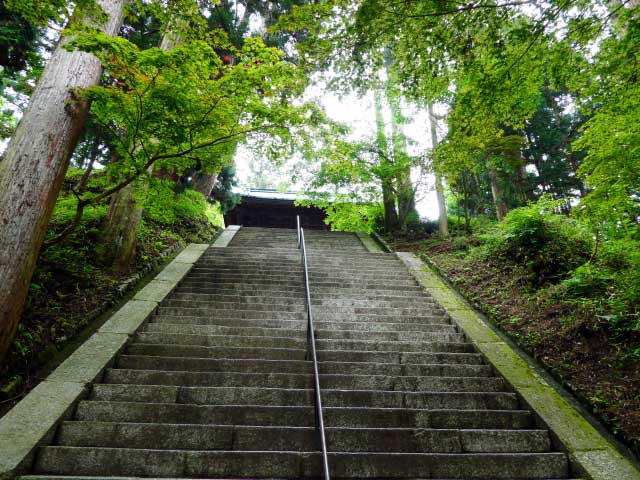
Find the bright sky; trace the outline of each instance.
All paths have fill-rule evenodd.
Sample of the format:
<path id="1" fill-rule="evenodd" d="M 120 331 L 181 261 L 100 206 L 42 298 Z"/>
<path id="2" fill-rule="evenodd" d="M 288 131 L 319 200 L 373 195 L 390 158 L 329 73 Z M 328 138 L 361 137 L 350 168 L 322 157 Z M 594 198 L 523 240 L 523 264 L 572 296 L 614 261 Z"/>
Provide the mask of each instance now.
<path id="1" fill-rule="evenodd" d="M 373 99 L 373 92 L 362 98 L 352 95 L 338 96 L 324 88 L 323 84 L 317 83 L 309 88 L 306 94 L 308 100 L 314 99 L 323 107 L 330 118 L 350 126 L 352 130 L 351 139 L 371 138 L 375 136 L 375 115 Z M 409 142 L 409 155 L 416 155 L 431 148 L 431 140 L 428 116 L 426 109 L 420 109 L 411 105 L 403 104 L 403 113 L 410 121 L 402 127 Z M 420 176 L 418 172 L 414 172 L 413 180 L 420 183 L 416 192 L 417 210 L 423 218 L 436 219 L 438 215 L 437 201 L 433 187 L 433 176 L 429 174 Z M 253 153 L 245 147 L 239 147 L 236 157 L 237 176 L 241 187 L 253 187 L 249 183 L 251 172 L 249 165 L 253 160 Z M 283 182 L 291 182 L 288 171 L 277 170 L 274 165 L 273 171 L 268 173 L 274 178 L 276 184 Z M 387 107 L 384 113 L 388 129 L 390 124 L 390 113 Z M 302 189 L 303 185 L 293 183 L 291 189 Z M 436 114 L 442 114 L 444 110 L 436 108 Z M 443 132 L 438 130 L 438 137 L 442 138 Z"/>

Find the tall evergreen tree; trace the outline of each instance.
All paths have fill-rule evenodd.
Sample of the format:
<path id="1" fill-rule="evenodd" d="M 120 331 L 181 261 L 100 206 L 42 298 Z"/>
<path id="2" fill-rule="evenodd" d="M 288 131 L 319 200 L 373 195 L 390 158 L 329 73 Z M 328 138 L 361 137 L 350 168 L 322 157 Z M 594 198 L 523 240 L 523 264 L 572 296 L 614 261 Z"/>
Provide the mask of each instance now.
<path id="1" fill-rule="evenodd" d="M 95 85 L 99 81 L 102 70 L 101 62 L 90 54 L 65 49 L 67 38 L 62 39 L 47 64 L 31 99 L 30 104 L 8 146 L 0 166 L 0 276 L 3 280 L 0 284 L 0 358 L 6 353 L 15 332 L 39 251 L 45 236 L 48 223 L 68 164 L 86 119 L 88 105 L 76 97 L 75 90 Z M 122 22 L 124 0 L 98 0 L 97 4 L 104 10 L 107 18 L 100 22 L 89 18 L 87 22 L 96 26 L 109 35 L 116 35 Z"/>

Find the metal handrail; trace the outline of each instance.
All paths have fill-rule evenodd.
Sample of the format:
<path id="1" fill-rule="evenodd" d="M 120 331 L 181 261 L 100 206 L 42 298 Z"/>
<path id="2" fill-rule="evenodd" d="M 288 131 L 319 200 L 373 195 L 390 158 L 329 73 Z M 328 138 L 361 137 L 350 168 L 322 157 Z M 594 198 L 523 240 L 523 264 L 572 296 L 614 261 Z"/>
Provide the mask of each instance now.
<path id="1" fill-rule="evenodd" d="M 313 318 L 311 304 L 310 289 L 305 241 L 303 228 L 300 225 L 300 219 L 298 215 L 297 218 L 298 247 L 301 251 L 306 298 L 307 312 L 307 342 L 313 364 L 314 376 L 315 406 L 316 428 L 319 434 L 322 453 L 324 480 L 330 480 L 327 449 L 320 389 L 320 382 L 316 350 Z"/>

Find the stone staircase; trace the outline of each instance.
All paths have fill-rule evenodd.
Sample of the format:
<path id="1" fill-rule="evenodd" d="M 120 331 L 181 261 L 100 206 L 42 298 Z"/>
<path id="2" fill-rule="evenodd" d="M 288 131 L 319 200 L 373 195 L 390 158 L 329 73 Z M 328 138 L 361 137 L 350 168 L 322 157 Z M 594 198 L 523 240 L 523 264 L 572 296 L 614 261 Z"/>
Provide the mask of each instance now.
<path id="1" fill-rule="evenodd" d="M 322 470 L 314 419 L 312 366 L 306 360 L 306 315 L 301 264 L 294 230 L 241 228 L 227 248 L 210 248 L 98 383 L 94 385 L 90 396 L 79 404 L 72 420 L 61 423 L 53 445 L 40 448 L 31 478 L 82 477 L 257 478 L 320 477 Z M 333 478 L 530 479 L 564 479 L 569 477 L 568 456 L 553 449 L 548 431 L 538 426 L 531 412 L 522 406 L 516 394 L 492 370 L 393 254 L 369 253 L 355 234 L 307 231 L 306 235 L 330 467 Z"/>

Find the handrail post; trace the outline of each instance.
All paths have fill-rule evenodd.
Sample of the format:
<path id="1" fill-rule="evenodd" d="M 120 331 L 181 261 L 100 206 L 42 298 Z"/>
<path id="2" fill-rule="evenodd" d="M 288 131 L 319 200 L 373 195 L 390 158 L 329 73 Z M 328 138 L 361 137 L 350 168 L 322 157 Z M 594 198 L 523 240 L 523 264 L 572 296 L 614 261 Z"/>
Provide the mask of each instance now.
<path id="1" fill-rule="evenodd" d="M 316 349 L 314 328 L 311 301 L 305 238 L 304 237 L 304 230 L 300 226 L 300 220 L 298 215 L 297 217 L 298 247 L 301 251 L 306 298 L 307 310 L 307 333 L 308 351 L 310 349 L 311 359 L 313 363 L 315 402 L 315 406 L 316 428 L 319 433 L 323 465 L 323 476 L 325 480 L 330 480 L 327 447 L 320 390 L 320 383 Z"/>
<path id="2" fill-rule="evenodd" d="M 297 229 L 297 245 L 299 249 L 301 246 L 301 234 L 300 219 L 299 214 L 297 217 L 296 215 Z"/>

